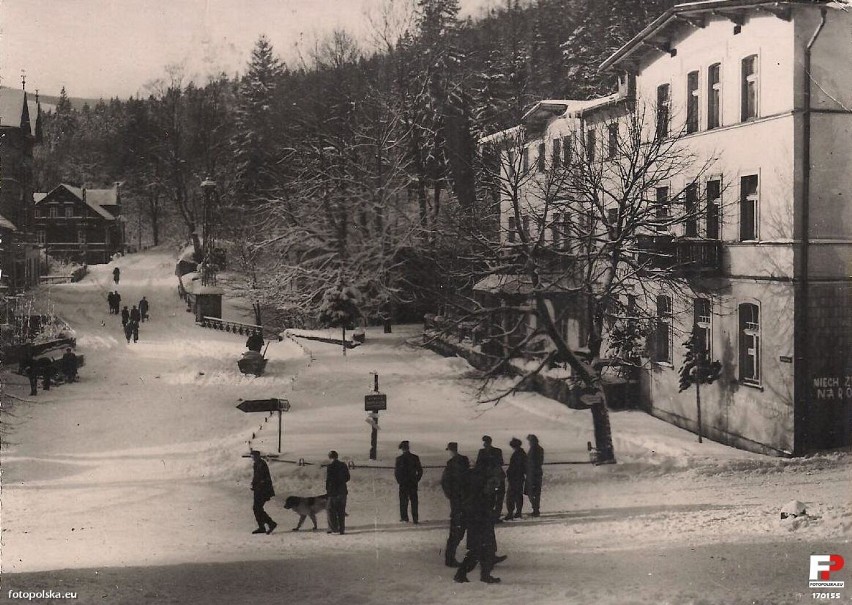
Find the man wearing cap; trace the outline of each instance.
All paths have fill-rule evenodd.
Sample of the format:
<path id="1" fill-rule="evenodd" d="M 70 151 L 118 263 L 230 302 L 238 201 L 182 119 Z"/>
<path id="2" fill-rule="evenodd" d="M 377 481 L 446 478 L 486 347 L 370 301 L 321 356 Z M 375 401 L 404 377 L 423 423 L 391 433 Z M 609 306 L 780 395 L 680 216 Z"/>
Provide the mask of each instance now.
<path id="1" fill-rule="evenodd" d="M 76 355 L 73 353 L 71 347 L 67 348 L 62 358 L 62 363 L 63 373 L 65 376 L 66 383 L 70 383 L 76 381 L 78 363 Z"/>
<path id="2" fill-rule="evenodd" d="M 396 458 L 395 471 L 395 477 L 399 487 L 400 522 L 409 522 L 408 505 L 411 502 L 411 516 L 413 523 L 418 524 L 418 484 L 423 474 L 423 469 L 418 456 L 410 452 L 409 441 L 402 441 L 399 445 L 402 454 Z"/>
<path id="3" fill-rule="evenodd" d="M 327 456 L 331 462 L 327 466 L 326 493 L 328 497 L 328 509 L 327 513 L 329 529 L 327 533 L 338 533 L 343 535 L 345 531 L 346 506 L 348 494 L 347 484 L 350 479 L 350 474 L 346 464 L 338 460 L 338 453 L 332 449 Z"/>
<path id="4" fill-rule="evenodd" d="M 445 450 L 451 453 L 441 478 L 441 486 L 450 503 L 450 530 L 445 551 L 445 565 L 449 567 L 456 567 L 460 565 L 456 558 L 456 551 L 466 531 L 466 526 L 463 505 L 464 495 L 469 473 L 469 459 L 465 456 L 458 454 L 458 442 L 449 442 Z"/>
<path id="5" fill-rule="evenodd" d="M 506 474 L 507 475 L 508 487 L 506 495 L 506 503 L 507 513 L 504 519 L 506 521 L 522 518 L 521 514 L 524 498 L 524 487 L 527 464 L 527 456 L 522 447 L 522 441 L 514 436 L 509 443 L 513 450 Z"/>
<path id="6" fill-rule="evenodd" d="M 502 468 L 504 463 L 503 459 L 502 450 L 492 445 L 492 438 L 488 435 L 482 436 L 483 447 L 479 450 L 475 466 L 477 465 L 484 464 L 489 476 L 489 485 L 494 485 L 494 490 L 492 496 L 492 509 L 495 523 L 502 523 L 501 513 L 506 490 L 506 475 Z"/>
<path id="7" fill-rule="evenodd" d="M 251 487 L 254 497 L 254 501 L 253 510 L 258 526 L 252 533 L 255 534 L 271 534 L 277 525 L 264 510 L 264 505 L 268 501 L 275 495 L 269 470 L 267 463 L 261 458 L 259 450 L 251 450 L 251 455 L 253 462 L 253 477 Z"/>

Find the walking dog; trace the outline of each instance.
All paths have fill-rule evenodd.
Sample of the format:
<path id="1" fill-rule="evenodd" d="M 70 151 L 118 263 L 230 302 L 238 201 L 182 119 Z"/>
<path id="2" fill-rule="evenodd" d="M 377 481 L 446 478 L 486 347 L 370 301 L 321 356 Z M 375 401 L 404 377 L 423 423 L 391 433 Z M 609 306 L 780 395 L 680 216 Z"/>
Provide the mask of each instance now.
<path id="1" fill-rule="evenodd" d="M 313 530 L 317 530 L 317 523 L 316 514 L 327 510 L 328 502 L 327 494 L 322 496 L 310 497 L 288 496 L 285 501 L 284 508 L 289 509 L 298 514 L 300 518 L 297 525 L 292 531 L 299 531 L 305 520 L 309 515 L 313 523 Z"/>

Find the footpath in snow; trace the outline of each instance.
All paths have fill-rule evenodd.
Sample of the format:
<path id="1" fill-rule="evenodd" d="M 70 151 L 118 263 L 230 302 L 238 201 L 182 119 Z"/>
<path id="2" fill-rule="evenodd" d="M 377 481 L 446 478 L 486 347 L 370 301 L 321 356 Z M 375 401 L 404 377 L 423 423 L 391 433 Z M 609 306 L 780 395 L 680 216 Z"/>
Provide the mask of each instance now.
<path id="1" fill-rule="evenodd" d="M 637 411 L 611 414 L 619 465 L 590 466 L 585 442 L 592 440 L 590 415 L 533 394 L 521 394 L 494 405 L 477 403 L 477 384 L 464 360 L 443 358 L 416 346 L 420 326 L 398 327 L 391 336 L 369 331 L 367 343 L 342 357 L 340 347 L 299 339 L 271 343 L 266 376 L 244 377 L 235 366 L 246 338 L 197 327 L 177 295 L 171 255 L 154 251 L 95 268 L 83 282 L 45 288 L 40 298 L 78 331 L 78 351 L 87 356 L 80 380 L 5 409 L 2 459 L 2 569 L 5 589 L 78 589 L 88 603 L 279 603 L 284 598 L 326 603 L 418 603 L 534 600 L 540 603 L 676 603 L 797 602 L 807 591 L 808 554 L 843 547 L 852 566 L 849 455 L 838 453 L 801 460 L 775 460 L 707 442 Z M 438 484 L 447 441 L 458 441 L 463 454 L 474 456 L 484 433 L 507 452 L 510 437 L 538 434 L 549 461 L 567 463 L 546 467 L 541 518 L 500 525 L 499 548 L 510 557 L 497 571 L 505 582 L 497 587 L 455 585 L 440 553 L 446 538 L 448 507 Z M 346 536 L 328 536 L 321 518 L 319 532 L 289 532 L 297 517 L 282 507 L 285 496 L 324 493 L 322 463 L 329 448 L 353 463 Z M 235 410 L 238 399 L 288 398 L 292 407 L 284 416 L 283 460 L 306 459 L 308 467 L 270 460 L 277 497 L 266 507 L 280 527 L 272 536 L 253 536 L 248 443 L 269 454 L 277 449 L 277 419 Z M 428 467 L 421 486 L 421 526 L 400 525 L 392 469 L 393 461 L 404 438 Z M 122 305 L 150 299 L 152 321 L 142 324 L 139 343 L 125 343 L 118 318 L 106 312 L 113 266 L 120 266 Z M 377 371 L 390 408 L 380 416 L 379 461 L 368 462 L 369 430 L 362 398 L 372 387 L 372 371 Z M 793 497 L 808 503 L 812 519 L 781 523 L 777 509 Z M 9 391 L 26 399 L 25 378 L 8 376 Z M 237 305 L 226 305 L 225 318 L 245 321 Z"/>

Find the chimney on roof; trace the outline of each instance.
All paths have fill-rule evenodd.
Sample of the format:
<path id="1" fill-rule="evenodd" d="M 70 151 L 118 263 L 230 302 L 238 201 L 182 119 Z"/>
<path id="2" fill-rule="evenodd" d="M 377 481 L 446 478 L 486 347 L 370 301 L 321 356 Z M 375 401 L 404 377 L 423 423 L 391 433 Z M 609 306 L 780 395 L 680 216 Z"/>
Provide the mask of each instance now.
<path id="1" fill-rule="evenodd" d="M 86 200 L 86 197 L 87 191 L 86 186 L 82 187 L 82 199 L 85 203 Z"/>

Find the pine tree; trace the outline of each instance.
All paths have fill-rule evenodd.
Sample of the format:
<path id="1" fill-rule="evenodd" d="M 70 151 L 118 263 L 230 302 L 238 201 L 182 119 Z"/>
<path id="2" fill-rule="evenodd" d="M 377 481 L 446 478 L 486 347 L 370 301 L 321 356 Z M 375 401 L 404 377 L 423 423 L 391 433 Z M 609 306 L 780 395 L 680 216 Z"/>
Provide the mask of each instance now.
<path id="1" fill-rule="evenodd" d="M 274 52 L 271 44 L 265 36 L 261 36 L 254 47 L 248 71 L 240 83 L 238 106 L 235 118 L 236 132 L 232 144 L 235 158 L 236 192 L 238 200 L 245 205 L 253 205 L 264 199 L 275 185 L 274 173 L 279 157 L 281 127 L 278 111 L 282 105 L 278 101 L 279 88 L 286 71 Z"/>

